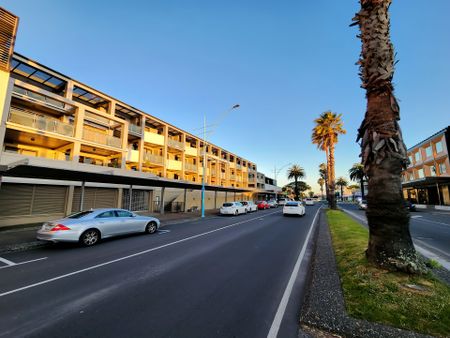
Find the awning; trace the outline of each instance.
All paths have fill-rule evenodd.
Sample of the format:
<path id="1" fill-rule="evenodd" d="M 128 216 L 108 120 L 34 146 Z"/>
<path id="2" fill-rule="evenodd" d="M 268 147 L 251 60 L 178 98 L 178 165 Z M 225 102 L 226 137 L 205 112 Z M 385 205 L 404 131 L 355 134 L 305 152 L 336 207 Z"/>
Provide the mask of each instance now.
<path id="1" fill-rule="evenodd" d="M 402 188 L 421 188 L 432 187 L 436 187 L 437 183 L 439 185 L 443 185 L 450 184 L 450 177 L 441 177 L 435 176 L 437 177 L 426 177 L 411 181 L 405 182 L 402 183 Z"/>

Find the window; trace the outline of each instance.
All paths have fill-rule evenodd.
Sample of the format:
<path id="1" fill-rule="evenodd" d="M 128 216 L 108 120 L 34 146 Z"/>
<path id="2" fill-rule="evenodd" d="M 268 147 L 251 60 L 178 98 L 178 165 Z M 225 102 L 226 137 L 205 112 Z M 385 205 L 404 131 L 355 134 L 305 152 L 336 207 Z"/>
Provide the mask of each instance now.
<path id="1" fill-rule="evenodd" d="M 409 180 L 412 181 L 414 180 L 414 175 L 415 174 L 411 173 L 409 175 Z"/>
<path id="2" fill-rule="evenodd" d="M 96 218 L 108 218 L 115 217 L 115 215 L 114 211 L 106 211 L 108 212 L 104 212 L 98 215 Z"/>
<path id="3" fill-rule="evenodd" d="M 430 175 L 432 176 L 436 176 L 436 165 L 435 167 L 434 165 L 430 167 Z"/>
<path id="4" fill-rule="evenodd" d="M 421 161 L 421 156 L 420 151 L 416 152 L 414 155 L 415 157 L 415 161 L 416 163 Z"/>
<path id="5" fill-rule="evenodd" d="M 441 175 L 446 173 L 447 172 L 446 168 L 446 164 L 444 163 L 440 163 L 439 166 L 439 171 Z"/>
<path id="6" fill-rule="evenodd" d="M 92 213 L 92 211 L 80 211 L 82 212 L 77 212 L 68 216 L 67 218 L 76 219 L 81 218 Z"/>
<path id="7" fill-rule="evenodd" d="M 429 146 L 426 148 L 425 149 L 426 156 L 427 158 L 432 157 L 432 150 L 431 146 Z"/>
<path id="8" fill-rule="evenodd" d="M 123 210 L 117 210 L 116 213 L 117 213 L 117 217 L 133 217 L 133 214 L 130 212 Z"/>
<path id="9" fill-rule="evenodd" d="M 424 170 L 422 169 L 420 169 L 419 168 L 418 173 L 419 178 L 423 178 L 424 176 Z"/>
<path id="10" fill-rule="evenodd" d="M 436 153 L 438 153 L 442 152 L 443 148 L 442 147 L 442 141 L 440 141 L 436 143 L 435 146 L 436 149 Z"/>
<path id="11" fill-rule="evenodd" d="M 411 155 L 408 156 L 409 160 L 409 166 L 412 166 L 413 162 L 413 159 Z"/>

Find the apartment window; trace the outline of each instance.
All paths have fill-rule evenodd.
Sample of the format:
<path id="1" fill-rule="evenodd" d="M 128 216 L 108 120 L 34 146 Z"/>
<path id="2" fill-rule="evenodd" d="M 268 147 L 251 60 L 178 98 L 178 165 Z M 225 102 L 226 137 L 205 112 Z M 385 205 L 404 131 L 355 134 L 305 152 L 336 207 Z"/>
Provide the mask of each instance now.
<path id="1" fill-rule="evenodd" d="M 430 175 L 432 176 L 436 176 L 436 165 L 435 167 L 434 165 L 430 167 Z"/>
<path id="2" fill-rule="evenodd" d="M 409 165 L 411 166 L 413 163 L 413 159 L 411 155 L 408 156 L 409 160 Z"/>
<path id="3" fill-rule="evenodd" d="M 419 150 L 418 153 L 417 151 L 414 155 L 415 157 L 415 161 L 416 163 L 421 162 L 421 155 Z"/>
<path id="4" fill-rule="evenodd" d="M 443 148 L 442 147 L 442 141 L 440 141 L 436 143 L 435 146 L 436 149 L 436 153 L 438 153 L 442 152 Z"/>
<path id="5" fill-rule="evenodd" d="M 431 145 L 426 148 L 425 149 L 426 156 L 427 158 L 432 157 L 432 150 Z"/>
<path id="6" fill-rule="evenodd" d="M 446 166 L 446 164 L 444 163 L 440 163 L 439 166 L 439 171 L 441 175 L 447 173 Z"/>
<path id="7" fill-rule="evenodd" d="M 416 172 L 418 172 L 418 176 L 419 178 L 423 178 L 424 176 L 424 172 L 423 168 L 421 169 L 420 169 Z"/>

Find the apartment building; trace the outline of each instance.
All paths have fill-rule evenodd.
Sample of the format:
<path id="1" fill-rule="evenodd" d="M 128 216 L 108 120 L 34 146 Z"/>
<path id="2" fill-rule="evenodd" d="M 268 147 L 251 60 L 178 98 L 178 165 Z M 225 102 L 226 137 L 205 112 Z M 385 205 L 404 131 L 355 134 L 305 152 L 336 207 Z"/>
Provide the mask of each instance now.
<path id="1" fill-rule="evenodd" d="M 449 155 L 450 133 L 450 125 L 412 147 L 408 149 L 409 165 L 407 169 L 402 172 L 402 182 L 404 198 L 418 204 L 427 205 L 450 205 L 450 197 L 449 193 L 450 187 L 450 168 Z"/>
<path id="2" fill-rule="evenodd" d="M 0 173 L 3 177 L 0 189 L 0 217 L 8 220 L 0 224 L 12 224 L 25 216 L 31 221 L 43 220 L 50 215 L 61 215 L 87 207 L 112 207 L 121 206 L 136 210 L 150 210 L 155 209 L 163 211 L 168 200 L 182 204 L 182 208 L 199 206 L 199 191 L 203 177 L 207 188 L 207 207 L 211 208 L 230 198 L 250 198 L 257 185 L 256 177 L 257 167 L 255 163 L 198 137 L 70 77 L 15 52 L 14 41 L 19 18 L 0 7 L 0 134 Z M 168 188 L 165 197 L 163 188 Z"/>

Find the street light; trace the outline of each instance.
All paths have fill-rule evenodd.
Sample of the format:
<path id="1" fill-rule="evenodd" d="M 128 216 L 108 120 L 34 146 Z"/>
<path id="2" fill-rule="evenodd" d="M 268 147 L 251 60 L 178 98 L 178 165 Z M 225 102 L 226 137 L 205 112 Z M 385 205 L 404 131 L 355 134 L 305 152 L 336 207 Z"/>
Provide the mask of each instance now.
<path id="1" fill-rule="evenodd" d="M 274 176 L 275 180 L 277 183 L 278 184 L 277 180 L 277 176 L 281 171 L 281 170 L 290 165 L 292 165 L 292 163 L 287 163 L 277 170 L 276 165 L 274 167 Z M 277 201 L 277 193 L 275 189 L 275 198 Z"/>
<path id="2" fill-rule="evenodd" d="M 203 172 L 202 179 L 201 202 L 201 217 L 204 218 L 205 216 L 205 178 L 207 173 L 207 169 L 206 165 L 207 161 L 207 156 L 206 151 L 207 147 L 206 140 L 206 115 L 204 115 L 203 122 Z M 240 106 L 239 104 L 235 104 L 229 109 L 223 112 L 219 118 L 217 123 L 211 125 L 210 127 L 215 127 L 219 125 L 225 117 L 231 110 L 239 108 Z M 209 132 L 211 133 L 213 130 Z"/>

